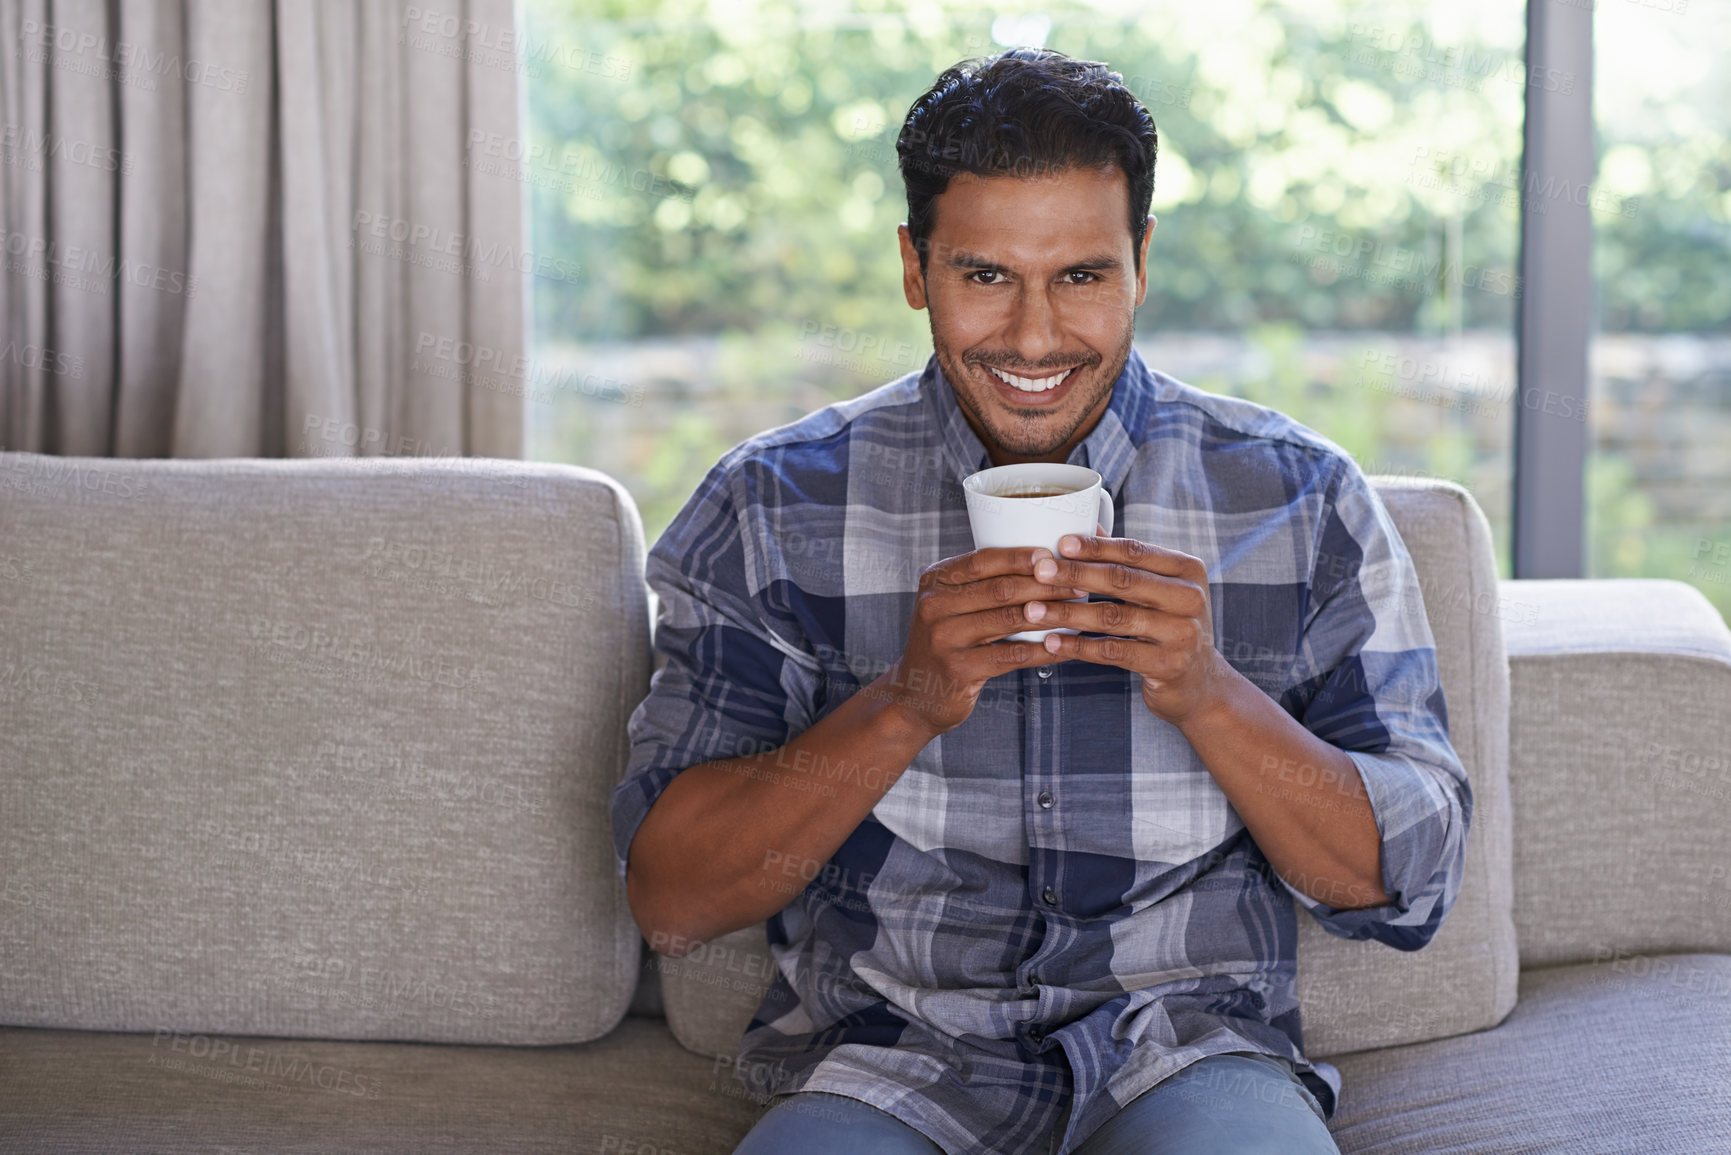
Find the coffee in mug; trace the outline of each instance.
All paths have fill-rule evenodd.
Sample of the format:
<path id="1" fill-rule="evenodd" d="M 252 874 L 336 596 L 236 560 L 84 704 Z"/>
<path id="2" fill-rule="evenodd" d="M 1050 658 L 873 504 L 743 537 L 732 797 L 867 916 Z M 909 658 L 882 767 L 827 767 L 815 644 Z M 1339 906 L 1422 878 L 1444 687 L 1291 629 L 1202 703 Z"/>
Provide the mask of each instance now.
<path id="1" fill-rule="evenodd" d="M 1058 540 L 1067 534 L 1089 535 L 1112 532 L 1115 508 L 1099 473 L 1086 467 L 1064 464 L 1023 463 L 991 468 L 972 474 L 962 482 L 976 548 L 1041 546 L 1058 556 Z M 1039 641 L 1052 632 L 1075 634 L 1079 631 L 1065 627 L 1020 631 L 1006 640 Z M 1087 597 L 1049 600 L 1088 601 Z"/>

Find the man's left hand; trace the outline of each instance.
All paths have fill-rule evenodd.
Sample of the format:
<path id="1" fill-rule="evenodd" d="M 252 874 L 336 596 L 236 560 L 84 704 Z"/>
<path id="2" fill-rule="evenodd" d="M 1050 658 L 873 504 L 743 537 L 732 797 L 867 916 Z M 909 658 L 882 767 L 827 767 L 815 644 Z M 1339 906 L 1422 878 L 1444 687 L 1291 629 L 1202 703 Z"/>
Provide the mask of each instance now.
<path id="1" fill-rule="evenodd" d="M 1034 577 L 1067 592 L 1072 588 L 1121 600 L 1078 603 L 1062 600 L 1029 603 L 1024 611 L 1030 623 L 1042 628 L 1063 626 L 1108 637 L 1048 634 L 1044 646 L 1057 656 L 1116 666 L 1141 675 L 1143 701 L 1156 716 L 1181 727 L 1203 707 L 1221 698 L 1238 676 L 1215 647 L 1207 567 L 1195 557 L 1130 538 L 1067 535 L 1059 542 L 1059 557 L 1036 564 Z"/>

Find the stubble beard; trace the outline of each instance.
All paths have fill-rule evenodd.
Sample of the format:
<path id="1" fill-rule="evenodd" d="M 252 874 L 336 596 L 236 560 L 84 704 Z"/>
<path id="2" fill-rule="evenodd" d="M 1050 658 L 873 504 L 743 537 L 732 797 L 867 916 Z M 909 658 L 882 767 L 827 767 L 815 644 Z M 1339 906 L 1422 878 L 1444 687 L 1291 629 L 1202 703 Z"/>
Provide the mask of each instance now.
<path id="1" fill-rule="evenodd" d="M 1073 396 L 1065 405 L 1072 415 L 1067 421 L 1046 409 L 1011 409 L 1016 416 L 1006 426 L 1001 408 L 993 404 L 982 404 L 973 393 L 980 387 L 966 370 L 977 365 L 982 375 L 990 375 L 989 365 L 1018 366 L 1023 370 L 1057 369 L 1076 364 L 1073 358 L 1056 359 L 1048 366 L 1022 364 L 1014 357 L 986 350 L 968 350 L 958 359 L 953 349 L 939 338 L 934 320 L 931 326 L 934 348 L 941 368 L 960 407 L 971 417 L 977 432 L 984 431 L 988 448 L 1012 457 L 1041 457 L 1052 453 L 1068 442 L 1109 394 L 1127 362 L 1133 339 L 1133 323 L 1126 324 L 1120 343 L 1111 356 L 1110 372 L 1099 373 L 1103 360 L 1097 353 L 1073 372 L 1093 375 L 1091 390 L 1079 406 Z"/>

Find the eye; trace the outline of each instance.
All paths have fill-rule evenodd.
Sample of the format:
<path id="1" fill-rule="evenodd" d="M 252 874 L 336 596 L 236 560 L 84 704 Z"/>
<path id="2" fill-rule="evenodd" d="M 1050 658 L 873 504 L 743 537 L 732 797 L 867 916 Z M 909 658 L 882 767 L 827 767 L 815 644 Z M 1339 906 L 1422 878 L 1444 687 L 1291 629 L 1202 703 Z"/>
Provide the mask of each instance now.
<path id="1" fill-rule="evenodd" d="M 987 280 L 981 278 L 1001 278 L 1002 274 L 998 270 L 986 269 L 981 269 L 968 274 L 968 279 L 973 283 L 984 285 L 997 284 L 998 280 Z"/>
<path id="2" fill-rule="evenodd" d="M 1065 275 L 1066 283 L 1077 285 L 1089 283 L 1100 279 L 1097 274 L 1086 270 L 1073 270 Z"/>

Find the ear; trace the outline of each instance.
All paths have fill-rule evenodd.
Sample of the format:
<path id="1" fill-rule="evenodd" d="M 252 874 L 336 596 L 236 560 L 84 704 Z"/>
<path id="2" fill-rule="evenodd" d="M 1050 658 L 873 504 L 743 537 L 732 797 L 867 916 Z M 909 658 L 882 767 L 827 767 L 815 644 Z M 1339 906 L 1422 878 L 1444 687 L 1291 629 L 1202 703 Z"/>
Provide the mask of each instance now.
<path id="1" fill-rule="evenodd" d="M 1147 219 L 1147 227 L 1142 238 L 1137 282 L 1137 291 L 1135 304 L 1138 308 L 1145 299 L 1147 287 L 1148 261 L 1148 253 L 1152 236 L 1157 225 L 1157 218 L 1151 213 Z"/>
<path id="2" fill-rule="evenodd" d="M 903 285 L 905 298 L 912 309 L 919 310 L 927 307 L 925 279 L 920 266 L 919 255 L 916 249 L 907 224 L 898 225 L 898 235 L 903 266 Z"/>

